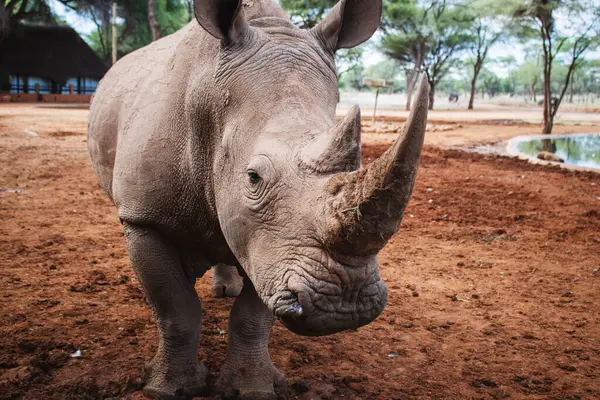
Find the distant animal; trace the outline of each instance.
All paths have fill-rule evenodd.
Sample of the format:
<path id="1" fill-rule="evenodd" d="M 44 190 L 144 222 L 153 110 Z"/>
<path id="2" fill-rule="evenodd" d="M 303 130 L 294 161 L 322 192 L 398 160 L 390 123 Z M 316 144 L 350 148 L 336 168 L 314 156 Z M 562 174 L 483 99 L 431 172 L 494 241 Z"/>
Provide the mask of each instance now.
<path id="1" fill-rule="evenodd" d="M 457 103 L 459 99 L 459 95 L 456 93 L 450 93 L 449 98 L 449 102 L 452 103 Z"/>
<path id="2" fill-rule="evenodd" d="M 429 92 L 427 81 L 423 80 L 407 123 L 395 144 L 373 163 L 361 168 L 361 120 L 359 108 L 355 105 L 344 119 L 336 122 L 338 83 L 334 56 L 337 50 L 355 47 L 369 39 L 379 27 L 383 0 L 341 0 L 317 26 L 307 31 L 296 27 L 275 0 L 194 0 L 195 18 L 185 28 L 119 60 L 102 80 L 91 105 L 88 126 L 88 145 L 94 169 L 101 186 L 115 204 L 124 230 L 130 261 L 155 315 L 160 338 L 156 354 L 147 367 L 144 394 L 161 399 L 193 398 L 204 393 L 208 371 L 197 359 L 203 308 L 193 285 L 211 266 L 219 264 L 216 294 L 236 294 L 239 286 L 223 284 L 235 272 L 222 266 L 234 266 L 243 276 L 243 285 L 230 313 L 227 356 L 214 387 L 226 397 L 273 398 L 285 379 L 269 358 L 268 336 L 276 317 L 294 333 L 310 336 L 326 335 L 367 325 L 381 313 L 387 301 L 387 289 L 380 276 L 377 254 L 397 231 L 413 189 L 425 133 Z"/>
<path id="3" fill-rule="evenodd" d="M 564 163 L 565 160 L 561 158 L 550 152 L 544 151 L 537 153 L 537 158 L 541 160 L 557 162 L 562 163 Z"/>
<path id="4" fill-rule="evenodd" d="M 550 100 L 550 104 L 552 108 L 554 108 L 558 105 L 558 101 L 559 101 L 558 97 L 553 96 Z M 538 101 L 538 105 L 541 106 L 543 105 L 543 100 L 539 100 L 541 101 Z"/>

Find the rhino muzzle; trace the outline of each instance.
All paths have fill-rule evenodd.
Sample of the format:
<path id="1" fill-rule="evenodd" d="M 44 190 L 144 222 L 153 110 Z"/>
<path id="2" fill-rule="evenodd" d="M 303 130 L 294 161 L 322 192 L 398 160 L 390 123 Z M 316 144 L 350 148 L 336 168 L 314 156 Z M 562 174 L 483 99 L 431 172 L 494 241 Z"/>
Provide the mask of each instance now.
<path id="1" fill-rule="evenodd" d="M 290 290 L 286 291 L 279 295 L 278 305 L 273 310 L 274 315 L 292 332 L 305 336 L 318 336 L 327 335 L 350 329 L 357 329 L 372 322 L 383 310 L 387 302 L 387 289 L 381 280 L 377 280 L 357 289 L 348 290 L 340 295 L 328 295 L 317 292 L 312 288 L 297 292 Z"/>

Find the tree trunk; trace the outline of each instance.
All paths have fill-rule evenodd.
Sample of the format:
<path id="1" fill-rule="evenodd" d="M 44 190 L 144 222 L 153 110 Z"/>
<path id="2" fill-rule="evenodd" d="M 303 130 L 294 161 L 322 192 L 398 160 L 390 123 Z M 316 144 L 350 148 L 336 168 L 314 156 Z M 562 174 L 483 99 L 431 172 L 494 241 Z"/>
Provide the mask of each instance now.
<path id="1" fill-rule="evenodd" d="M 551 101 L 551 81 L 550 83 L 551 75 L 551 66 L 548 65 L 550 61 L 545 59 L 544 72 L 544 80 L 543 84 L 544 88 L 543 111 L 543 125 L 542 134 L 551 134 L 553 127 L 553 117 Z"/>
<path id="2" fill-rule="evenodd" d="M 430 82 L 429 81 L 430 86 L 429 99 L 429 110 L 433 110 L 434 105 L 435 93 L 435 84 Z"/>
<path id="3" fill-rule="evenodd" d="M 470 100 L 469 98 L 468 110 L 473 110 L 474 108 L 474 101 L 476 93 L 476 80 L 475 78 L 471 81 Z"/>
<path id="4" fill-rule="evenodd" d="M 4 0 L 3 0 L 1 4 L 0 5 L 0 42 L 2 42 L 8 35 L 10 31 L 10 16 L 8 11 L 5 7 L 4 4 Z"/>
<path id="5" fill-rule="evenodd" d="M 534 103 L 537 104 L 536 94 L 535 85 L 531 85 L 531 95 Z"/>
<path id="6" fill-rule="evenodd" d="M 573 93 L 574 95 L 573 87 L 573 83 L 571 83 L 571 85 L 569 87 L 569 101 L 568 99 L 569 104 L 573 104 Z"/>
<path id="7" fill-rule="evenodd" d="M 475 63 L 473 73 L 473 78 L 471 82 L 471 85 L 470 98 L 468 106 L 468 110 L 473 110 L 474 108 L 474 102 L 476 94 L 476 84 L 478 76 L 479 73 L 482 65 L 482 61 L 481 63 L 479 60 Z"/>
<path id="8" fill-rule="evenodd" d="M 151 30 L 152 36 L 152 41 L 158 40 L 161 36 L 160 25 L 156 17 L 155 11 L 156 5 L 156 0 L 148 0 L 148 16 L 149 26 Z"/>
<path id="9" fill-rule="evenodd" d="M 415 67 L 411 72 L 408 78 L 407 83 L 407 94 L 406 111 L 410 111 L 412 99 L 412 95 L 414 90 L 415 83 L 416 83 L 417 68 L 415 65 Z"/>

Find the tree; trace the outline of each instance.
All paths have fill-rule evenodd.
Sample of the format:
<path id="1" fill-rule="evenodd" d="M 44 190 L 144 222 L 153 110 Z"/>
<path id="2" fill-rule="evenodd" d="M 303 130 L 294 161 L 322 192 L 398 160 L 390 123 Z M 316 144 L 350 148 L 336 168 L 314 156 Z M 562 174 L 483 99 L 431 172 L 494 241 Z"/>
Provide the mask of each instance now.
<path id="1" fill-rule="evenodd" d="M 488 69 L 484 67 L 480 72 L 479 80 L 478 84 L 482 87 L 484 92 L 488 95 L 489 98 L 492 98 L 499 94 L 501 90 L 501 80 L 498 76 Z"/>
<path id="2" fill-rule="evenodd" d="M 407 93 L 406 110 L 411 109 L 412 97 L 418 73 L 423 71 L 423 64 L 426 56 L 430 49 L 432 38 L 426 23 L 433 3 L 426 7 L 420 7 L 416 0 L 402 1 L 386 0 L 384 4 L 383 28 L 384 34 L 381 47 L 385 54 L 403 64 L 408 66 L 406 95 Z"/>
<path id="3" fill-rule="evenodd" d="M 280 0 L 280 4 L 288 13 L 292 21 L 300 27 L 304 29 L 309 29 L 315 26 L 337 2 L 337 0 Z"/>
<path id="4" fill-rule="evenodd" d="M 518 69 L 514 71 L 515 78 L 519 83 L 525 87 L 530 94 L 532 100 L 535 104 L 537 102 L 536 93 L 537 87 L 542 80 L 542 68 L 539 62 L 530 60 L 524 62 Z"/>
<path id="5" fill-rule="evenodd" d="M 152 35 L 152 41 L 156 41 L 162 36 L 162 32 L 160 30 L 160 24 L 156 16 L 156 0 L 148 0 L 148 20 L 150 28 Z"/>
<path id="6" fill-rule="evenodd" d="M 470 10 L 473 14 L 473 22 L 469 30 L 473 42 L 469 48 L 472 57 L 470 61 L 473 69 L 468 107 L 469 111 L 474 108 L 474 102 L 478 77 L 485 62 L 491 47 L 505 36 L 507 31 L 507 23 L 498 15 L 490 12 L 488 8 L 483 5 L 475 3 Z"/>
<path id="7" fill-rule="evenodd" d="M 13 26 L 22 21 L 37 22 L 41 22 L 53 24 L 57 23 L 56 18 L 46 0 L 0 0 L 0 41 L 8 36 Z M 64 0 L 63 3 L 68 3 Z"/>
<path id="8" fill-rule="evenodd" d="M 521 31 L 527 36 L 536 31 L 543 50 L 543 90 L 544 94 L 543 107 L 543 121 L 542 134 L 548 134 L 552 132 L 555 116 L 561 104 L 574 72 L 581 63 L 586 52 L 598 46 L 600 39 L 600 3 L 596 0 L 520 0 L 513 14 L 518 21 L 522 23 Z M 567 72 L 564 80 L 557 91 L 558 97 L 553 102 L 552 79 L 553 67 L 557 58 L 561 55 L 561 50 L 567 66 Z M 557 15 L 572 23 L 567 26 L 559 26 L 556 21 Z"/>
<path id="9" fill-rule="evenodd" d="M 148 44 L 154 40 L 168 34 L 175 32 L 187 23 L 191 17 L 188 0 L 119 0 L 117 13 L 121 21 L 118 27 L 118 54 L 119 58 Z M 93 48 L 106 60 L 110 60 L 111 38 L 111 2 L 104 0 L 90 0 L 95 2 L 92 6 L 78 8 L 79 12 L 93 21 L 97 29 L 88 36 L 88 40 Z M 156 24 L 150 25 L 150 2 L 154 4 L 154 17 Z"/>
<path id="10" fill-rule="evenodd" d="M 433 109 L 436 86 L 459 61 L 458 54 L 465 49 L 470 39 L 466 31 L 472 19 L 460 4 L 445 0 L 431 0 L 426 2 L 410 0 L 405 2 L 397 2 L 389 0 L 385 4 L 387 13 L 384 23 L 384 29 L 385 35 L 383 39 L 382 48 L 387 55 L 397 60 L 412 66 L 407 81 L 407 108 L 410 108 L 411 93 L 414 88 L 414 80 L 417 73 L 421 70 L 425 71 L 430 87 L 430 109 Z"/>
<path id="11" fill-rule="evenodd" d="M 460 60 L 458 56 L 460 52 L 466 49 L 472 39 L 468 33 L 468 28 L 472 22 L 470 15 L 464 12 L 463 7 L 453 6 L 445 2 L 447 1 L 440 1 L 432 10 L 432 17 L 431 21 L 434 34 L 431 48 L 429 52 L 426 56 L 423 64 L 430 88 L 430 94 L 429 109 L 432 110 L 434 106 L 435 93 L 436 87 L 452 68 L 459 64 Z"/>

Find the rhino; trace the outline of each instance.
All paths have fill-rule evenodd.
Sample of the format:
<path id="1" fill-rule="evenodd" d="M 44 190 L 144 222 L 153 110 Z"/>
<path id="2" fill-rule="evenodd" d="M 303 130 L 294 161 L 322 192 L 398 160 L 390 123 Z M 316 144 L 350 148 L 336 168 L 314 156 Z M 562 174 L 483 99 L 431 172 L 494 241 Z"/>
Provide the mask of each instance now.
<path id="1" fill-rule="evenodd" d="M 309 30 L 297 28 L 275 0 L 194 0 L 195 19 L 179 31 L 124 57 L 112 67 L 99 85 L 91 105 L 88 124 L 88 147 L 99 183 L 115 205 L 123 228 L 130 261 L 155 317 L 159 335 L 158 351 L 145 368 L 144 394 L 150 398 L 183 399 L 206 393 L 207 368 L 197 359 L 203 309 L 194 285 L 213 265 L 234 266 L 243 278 L 243 285 L 229 316 L 227 356 L 213 389 L 220 394 L 245 398 L 271 398 L 286 387 L 283 374 L 272 364 L 267 347 L 270 330 L 277 319 L 292 332 L 306 336 L 326 335 L 358 328 L 375 320 L 387 303 L 387 289 L 380 277 L 377 254 L 397 231 L 412 192 L 423 143 L 428 107 L 428 85 L 423 82 L 407 123 L 394 144 L 378 159 L 364 168 L 361 164 L 361 110 L 355 105 L 342 120 L 336 120 L 337 88 L 335 52 L 366 42 L 380 26 L 382 0 L 340 0 L 317 26 Z M 220 276 L 220 291 L 226 291 L 228 277 Z"/>

